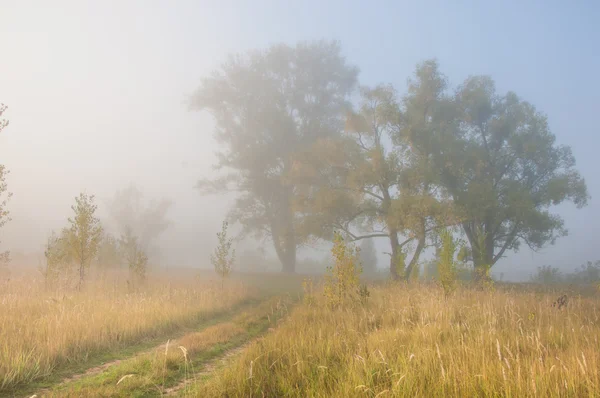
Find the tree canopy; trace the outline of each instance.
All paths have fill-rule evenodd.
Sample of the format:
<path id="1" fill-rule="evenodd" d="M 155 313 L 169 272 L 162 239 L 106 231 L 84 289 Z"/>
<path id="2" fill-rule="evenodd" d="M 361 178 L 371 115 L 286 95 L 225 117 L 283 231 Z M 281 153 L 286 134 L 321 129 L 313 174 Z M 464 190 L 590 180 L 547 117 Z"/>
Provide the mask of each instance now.
<path id="1" fill-rule="evenodd" d="M 546 116 L 512 92 L 501 95 L 497 93 L 493 80 L 488 76 L 472 76 L 465 80 L 452 95 L 439 95 L 433 105 L 441 110 L 434 118 L 435 124 L 443 127 L 425 137 L 432 143 L 432 162 L 440 175 L 439 186 L 452 201 L 471 249 L 471 256 L 476 267 L 489 268 L 499 260 L 507 250 L 518 250 L 522 242 L 535 251 L 567 234 L 563 219 L 549 210 L 551 206 L 570 201 L 579 208 L 586 205 L 589 197 L 584 179 L 575 168 L 575 160 L 569 147 L 557 144 L 555 135 L 550 130 Z M 429 62 L 420 67 L 422 73 L 421 82 L 441 82 L 445 80 L 438 70 L 437 63 Z"/>
<path id="2" fill-rule="evenodd" d="M 291 173 L 293 154 L 310 147 L 320 138 L 336 136 L 340 133 L 345 112 L 349 107 L 349 97 L 356 83 L 357 69 L 349 65 L 341 54 L 340 45 L 336 42 L 320 42 L 299 43 L 295 46 L 275 45 L 264 51 L 255 51 L 232 57 L 210 76 L 204 79 L 191 101 L 192 109 L 209 111 L 215 122 L 215 139 L 221 146 L 216 167 L 223 175 L 215 180 L 201 180 L 197 187 L 204 193 L 235 191 L 239 195 L 229 217 L 243 226 L 242 233 L 270 239 L 285 271 L 294 272 L 297 248 L 306 242 L 309 236 L 298 228 L 301 215 L 294 210 L 297 186 L 286 177 Z"/>
<path id="3" fill-rule="evenodd" d="M 523 242 L 535 251 L 567 233 L 563 220 L 550 207 L 568 201 L 582 208 L 589 198 L 584 180 L 575 168 L 575 160 L 569 147 L 557 144 L 545 115 L 513 93 L 499 94 L 490 76 L 472 76 L 453 89 L 433 59 L 417 65 L 402 97 L 391 84 L 360 88 L 359 102 L 352 104 L 349 100 L 356 86 L 357 70 L 345 62 L 338 43 L 322 41 L 291 46 L 281 45 L 232 57 L 201 84 L 192 101 L 192 109 L 207 110 L 215 117 L 215 137 L 221 147 L 216 168 L 224 173 L 219 179 L 199 181 L 198 186 L 204 193 L 234 191 L 239 194 L 229 217 L 243 226 L 243 233 L 271 239 L 285 271 L 294 271 L 297 248 L 314 238 L 332 240 L 336 230 L 351 240 L 385 237 L 390 243 L 390 272 L 396 277 L 409 277 L 427 246 L 435 245 L 448 226 L 465 236 L 468 244 L 467 256 L 478 270 L 488 271 L 507 251 L 517 251 Z"/>
<path id="4" fill-rule="evenodd" d="M 153 245 L 160 235 L 166 231 L 171 222 L 167 219 L 167 214 L 173 203 L 167 199 L 155 200 L 147 201 L 139 188 L 133 184 L 131 184 L 125 188 L 117 191 L 111 200 L 107 202 L 107 206 L 109 213 L 117 227 L 119 235 L 126 235 L 130 234 L 137 237 L 139 245 L 144 252 L 157 252 Z"/>

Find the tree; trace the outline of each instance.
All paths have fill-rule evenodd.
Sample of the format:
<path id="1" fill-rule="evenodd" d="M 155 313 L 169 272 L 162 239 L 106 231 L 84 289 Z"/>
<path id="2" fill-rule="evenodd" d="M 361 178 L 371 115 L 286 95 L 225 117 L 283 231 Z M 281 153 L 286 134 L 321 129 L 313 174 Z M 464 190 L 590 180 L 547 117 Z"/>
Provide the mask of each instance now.
<path id="1" fill-rule="evenodd" d="M 469 77 L 451 96 L 443 94 L 445 81 L 435 61 L 427 61 L 417 69 L 417 86 L 427 85 L 436 87 L 438 95 L 429 97 L 430 105 L 438 110 L 430 119 L 436 127 L 423 136 L 422 143 L 428 141 L 431 152 L 430 159 L 440 177 L 440 186 L 452 200 L 468 242 L 476 271 L 483 276 L 509 250 L 517 251 L 523 241 L 533 250 L 537 250 L 567 234 L 563 220 L 556 214 L 550 212 L 550 207 L 570 200 L 579 208 L 586 205 L 589 198 L 584 180 L 575 169 L 575 159 L 569 147 L 556 144 L 556 139 L 549 128 L 547 118 L 532 105 L 511 92 L 504 95 L 497 94 L 493 80 L 486 76 Z"/>
<path id="2" fill-rule="evenodd" d="M 6 177 L 9 172 L 5 167 L 6 166 L 0 164 L 0 228 L 10 221 L 10 214 L 6 207 L 8 202 L 12 195 L 7 189 Z M 10 260 L 10 251 L 5 251 L 0 253 L 0 265 L 6 263 Z"/>
<path id="3" fill-rule="evenodd" d="M 457 245 L 454 239 L 452 231 L 447 229 L 440 231 L 440 245 L 437 249 L 437 259 L 436 263 L 437 267 L 437 272 L 439 277 L 439 281 L 443 289 L 446 298 L 453 292 L 456 287 L 457 277 L 457 266 L 455 257 Z"/>
<path id="4" fill-rule="evenodd" d="M 112 218 L 117 226 L 118 234 L 124 234 L 131 233 L 138 238 L 140 246 L 147 252 L 152 251 L 154 242 L 169 226 L 170 222 L 166 217 L 169 210 L 172 205 L 171 201 L 167 199 L 162 199 L 158 201 L 154 201 L 146 202 L 143 194 L 134 184 L 130 184 L 127 188 L 117 191 L 112 199 L 107 202 L 107 207 Z"/>
<path id="5" fill-rule="evenodd" d="M 391 86 L 379 86 L 373 89 L 362 88 L 362 102 L 358 112 L 348 114 L 344 137 L 320 141 L 310 150 L 297 156 L 296 179 L 305 182 L 301 203 L 308 215 L 304 220 L 310 222 L 309 230 L 319 230 L 326 235 L 332 228 L 342 231 L 351 240 L 385 237 L 390 241 L 390 272 L 394 278 L 409 277 L 426 245 L 428 232 L 434 229 L 447 214 L 447 205 L 433 194 L 434 181 L 426 154 L 416 150 L 408 133 L 413 127 L 410 119 L 416 111 L 409 106 L 404 111 L 397 101 L 395 91 Z M 407 261 L 409 246 L 416 241 L 409 261 Z"/>
<path id="6" fill-rule="evenodd" d="M 563 278 L 563 276 L 558 268 L 547 265 L 542 266 L 538 266 L 536 274 L 533 276 L 531 276 L 531 281 L 535 283 L 548 284 L 557 284 L 561 282 Z"/>
<path id="7" fill-rule="evenodd" d="M 355 302 L 360 298 L 360 294 L 359 279 L 362 272 L 362 267 L 359 260 L 360 256 L 360 251 L 355 245 L 346 243 L 340 233 L 334 233 L 333 246 L 331 250 L 334 264 L 327 268 L 327 273 L 324 278 L 323 292 L 329 306 L 335 308 Z"/>
<path id="8" fill-rule="evenodd" d="M 363 239 L 360 245 L 360 262 L 362 265 L 364 274 L 373 276 L 377 271 L 377 263 L 378 261 L 374 241 L 373 239 Z"/>
<path id="9" fill-rule="evenodd" d="M 6 224 L 10 220 L 9 213 L 6 207 L 8 202 L 12 195 L 8 190 L 6 179 L 9 172 L 4 165 L 0 164 L 0 228 Z M 5 252 L 0 252 L 0 265 L 8 262 L 10 253 L 7 251 L 3 251 Z M 8 120 L 0 118 L 0 127 L 0 132 L 9 125 L 9 121 Z M 7 108 L 4 104 L 0 104 L 0 117 L 5 112 Z"/>
<path id="10" fill-rule="evenodd" d="M 106 233 L 101 238 L 98 250 L 97 260 L 97 264 L 101 271 L 113 268 L 119 268 L 121 261 L 121 254 L 119 248 L 119 243 L 117 239 L 110 234 Z"/>
<path id="11" fill-rule="evenodd" d="M 342 55 L 340 45 L 336 42 L 299 43 L 295 46 L 275 45 L 264 51 L 254 51 L 244 55 L 233 56 L 209 77 L 203 80 L 191 103 L 192 109 L 210 111 L 216 123 L 215 139 L 224 148 L 218 154 L 216 169 L 226 172 L 220 179 L 199 181 L 198 186 L 203 194 L 235 191 L 239 194 L 228 218 L 242 225 L 242 235 L 252 234 L 256 237 L 270 239 L 285 272 L 295 272 L 297 248 L 306 243 L 310 235 L 298 229 L 301 217 L 293 208 L 298 187 L 289 177 L 293 164 L 293 154 L 312 146 L 318 138 L 338 135 L 342 128 L 345 111 L 348 107 L 348 98 L 356 83 L 357 69 L 348 65 Z"/>
<path id="12" fill-rule="evenodd" d="M 122 254 L 125 261 L 128 267 L 131 282 L 134 287 L 138 287 L 146 282 L 147 265 L 148 259 L 132 230 L 131 228 L 126 228 L 125 233 L 120 236 L 119 243 L 119 250 Z"/>
<path id="13" fill-rule="evenodd" d="M 227 236 L 228 223 L 223 221 L 221 232 L 217 232 L 218 245 L 215 249 L 214 254 L 211 254 L 211 262 L 217 274 L 221 277 L 223 286 L 225 278 L 227 278 L 232 270 L 235 259 L 235 250 L 231 248 L 232 246 L 233 240 Z"/>
<path id="14" fill-rule="evenodd" d="M 85 279 L 85 270 L 90 266 L 91 262 L 96 256 L 98 251 L 98 247 L 102 236 L 102 229 L 99 219 L 95 217 L 97 207 L 94 203 L 94 196 L 82 193 L 75 198 L 76 204 L 71 207 L 75 214 L 73 218 L 67 219 L 70 225 L 68 237 L 69 239 L 69 246 L 73 259 L 78 266 L 79 274 L 79 278 L 78 289 L 81 289 Z"/>
<path id="15" fill-rule="evenodd" d="M 42 271 L 44 277 L 46 288 L 50 289 L 56 286 L 61 280 L 69 278 L 73 267 L 73 262 L 72 251 L 70 247 L 70 229 L 64 228 L 58 235 L 54 230 L 48 238 L 44 254 L 46 259 L 46 269 Z"/>

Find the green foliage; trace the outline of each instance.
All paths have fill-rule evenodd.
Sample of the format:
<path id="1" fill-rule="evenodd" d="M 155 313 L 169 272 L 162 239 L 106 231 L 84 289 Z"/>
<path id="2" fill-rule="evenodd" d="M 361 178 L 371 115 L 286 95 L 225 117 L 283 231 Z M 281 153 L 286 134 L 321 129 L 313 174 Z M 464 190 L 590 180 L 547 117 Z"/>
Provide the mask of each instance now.
<path id="1" fill-rule="evenodd" d="M 48 238 L 45 249 L 46 268 L 41 270 L 45 283 L 46 289 L 52 289 L 60 287 L 66 288 L 71 280 L 74 266 L 72 252 L 70 245 L 70 229 L 64 228 L 59 235 L 54 230 Z"/>
<path id="2" fill-rule="evenodd" d="M 225 220 L 222 225 L 222 231 L 217 233 L 218 245 L 215 249 L 214 253 L 211 256 L 211 262 L 216 272 L 222 279 L 222 284 L 232 271 L 235 258 L 235 249 L 232 249 L 233 239 L 227 236 L 228 223 Z"/>
<path id="3" fill-rule="evenodd" d="M 340 229 L 351 239 L 367 239 L 371 237 L 388 237 L 392 250 L 389 265 L 391 276 L 400 278 L 407 276 L 405 270 L 399 268 L 396 249 L 412 241 L 416 242 L 410 260 L 406 251 L 405 265 L 409 270 L 415 266 L 426 245 L 427 233 L 436 222 L 433 216 L 437 212 L 432 209 L 440 205 L 431 193 L 430 175 L 424 153 L 411 151 L 411 143 L 403 137 L 398 137 L 398 131 L 409 126 L 403 125 L 403 112 L 393 87 L 381 85 L 373 88 L 362 87 L 361 92 L 361 101 L 358 111 L 347 114 L 344 135 L 338 138 L 320 140 L 311 149 L 296 156 L 298 178 L 303 178 L 307 185 L 301 193 L 303 210 L 309 215 L 304 219 L 311 222 L 312 227 L 322 232 L 322 236 L 330 238 L 332 229 Z M 409 112 L 423 114 L 422 109 L 411 108 Z M 401 236 L 405 241 L 399 242 Z"/>
<path id="4" fill-rule="evenodd" d="M 359 260 L 360 253 L 360 249 L 352 245 L 348 245 L 340 234 L 336 232 L 334 238 L 334 243 L 331 251 L 333 256 L 334 264 L 327 269 L 328 273 L 324 279 L 324 295 L 328 304 L 332 308 L 336 308 L 354 303 L 360 300 L 359 276 L 362 271 L 362 267 Z"/>
<path id="5" fill-rule="evenodd" d="M 136 288 L 145 283 L 146 279 L 148 259 L 139 242 L 137 237 L 133 235 L 132 229 L 126 228 L 125 233 L 122 234 L 118 242 L 118 250 L 123 257 L 128 267 L 130 278 L 130 286 Z"/>
<path id="6" fill-rule="evenodd" d="M 73 260 L 79 267 L 79 279 L 78 288 L 81 289 L 85 279 L 85 271 L 96 257 L 102 236 L 102 229 L 99 219 L 95 217 L 97 207 L 94 203 L 94 196 L 82 193 L 75 198 L 76 204 L 71 207 L 75 215 L 67 220 L 70 224 L 68 236 L 68 244 Z"/>
<path id="7" fill-rule="evenodd" d="M 231 171 L 219 179 L 199 181 L 198 188 L 205 194 L 235 191 L 240 193 L 229 217 L 242 226 L 242 233 L 271 239 L 283 271 L 295 272 L 297 246 L 308 241 L 314 230 L 303 228 L 303 212 L 296 211 L 298 183 L 291 175 L 295 166 L 294 155 L 313 145 L 318 139 L 338 136 L 343 126 L 343 117 L 356 82 L 357 69 L 348 65 L 337 42 L 317 41 L 290 46 L 279 44 L 262 51 L 253 51 L 243 55 L 233 56 L 216 71 L 203 81 L 193 98 L 191 106 L 197 110 L 208 110 L 216 121 L 215 140 L 223 146 L 216 168 Z"/>
<path id="8" fill-rule="evenodd" d="M 555 137 L 550 130 L 546 116 L 512 92 L 502 95 L 496 92 L 494 81 L 489 76 L 471 76 L 450 95 L 446 90 L 446 78 L 440 73 L 436 61 L 427 61 L 416 68 L 414 89 L 427 87 L 430 93 L 430 109 L 438 109 L 432 116 L 433 123 L 440 127 L 434 131 L 421 131 L 419 138 L 421 145 L 427 145 L 431 150 L 431 162 L 440 178 L 437 183 L 452 201 L 454 210 L 472 249 L 475 266 L 483 274 L 501 258 L 505 252 L 518 250 L 522 241 L 533 249 L 538 249 L 566 234 L 562 218 L 549 211 L 550 207 L 569 200 L 579 207 L 585 206 L 589 197 L 584 180 L 575 169 L 575 160 L 569 147 L 557 145 Z M 480 233 L 485 235 L 484 241 L 480 241 Z"/>
<path id="9" fill-rule="evenodd" d="M 433 231 L 448 226 L 460 226 L 471 248 L 462 250 L 461 258 L 471 257 L 477 279 L 483 284 L 491 284 L 490 269 L 507 251 L 517 251 L 523 242 L 533 249 L 539 249 L 566 234 L 562 219 L 549 211 L 553 206 L 570 200 L 578 207 L 585 206 L 589 197 L 585 182 L 575 168 L 575 160 L 569 147 L 558 145 L 545 116 L 513 93 L 498 94 L 491 78 L 484 76 L 470 77 L 455 90 L 451 90 L 436 61 L 430 60 L 417 66 L 414 77 L 409 80 L 407 95 L 399 102 L 393 88 L 385 86 L 362 90 L 363 99 L 359 111 L 348 115 L 345 138 L 335 142 L 319 142 L 309 156 L 303 154 L 305 175 L 315 174 L 306 195 L 306 210 L 315 220 L 341 229 L 353 239 L 361 237 L 357 230 L 389 238 L 394 252 L 390 264 L 391 275 L 408 276 L 399 269 L 395 248 L 414 240 L 412 260 L 404 259 L 407 271 L 415 266 Z"/>
<path id="10" fill-rule="evenodd" d="M 234 171 L 217 181 L 204 181 L 198 185 L 205 191 L 219 192 L 235 189 L 242 192 L 231 215 L 248 232 L 270 236 L 285 270 L 294 270 L 297 246 L 314 238 L 332 239 L 333 230 L 339 230 L 352 240 L 379 237 L 388 238 L 391 246 L 390 271 L 393 276 L 407 278 L 418 263 L 421 254 L 441 228 L 460 226 L 469 246 L 459 251 L 460 262 L 472 261 L 477 281 L 491 286 L 490 269 L 505 253 L 518 250 L 523 242 L 535 251 L 567 234 L 562 218 L 550 211 L 553 206 L 570 201 L 578 207 L 586 206 L 589 197 L 585 181 L 575 168 L 575 160 L 569 147 L 558 145 L 545 116 L 513 93 L 499 94 L 492 79 L 486 76 L 471 76 L 453 90 L 434 59 L 418 65 L 403 97 L 399 98 L 393 86 L 381 86 L 360 89 L 362 100 L 357 110 L 348 110 L 347 99 L 355 83 L 356 72 L 345 64 L 337 46 L 320 43 L 292 48 L 282 46 L 232 59 L 203 84 L 194 100 L 194 107 L 211 110 L 217 122 L 216 137 L 224 146 L 218 167 Z M 315 106 L 306 100 L 310 98 L 327 98 Z M 405 248 L 401 260 L 397 248 Z M 317 68 L 319 79 L 314 79 Z"/>
<path id="11" fill-rule="evenodd" d="M 445 229 L 440 232 L 441 244 L 438 251 L 437 266 L 439 281 L 444 291 L 446 298 L 456 289 L 457 276 L 456 263 L 454 258 L 456 250 L 456 243 L 453 236 L 452 231 L 448 229 Z"/>

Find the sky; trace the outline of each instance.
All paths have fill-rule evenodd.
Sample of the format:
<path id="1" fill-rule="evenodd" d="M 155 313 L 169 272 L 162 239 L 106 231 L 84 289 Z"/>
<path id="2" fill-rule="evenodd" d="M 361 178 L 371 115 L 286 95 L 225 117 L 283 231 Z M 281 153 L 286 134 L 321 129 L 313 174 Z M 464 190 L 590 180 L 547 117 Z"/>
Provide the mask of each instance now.
<path id="1" fill-rule="evenodd" d="M 163 238 L 170 262 L 193 266 L 204 262 L 230 201 L 202 196 L 192 188 L 197 179 L 210 174 L 216 148 L 212 138 L 212 121 L 208 115 L 187 110 L 186 100 L 202 80 L 230 54 L 264 47 L 281 42 L 292 44 L 302 40 L 338 39 L 349 62 L 359 67 L 361 84 L 393 83 L 401 94 L 417 63 L 435 56 L 453 86 L 471 75 L 492 75 L 501 94 L 511 89 L 546 114 L 558 143 L 570 145 L 593 198 L 582 211 L 565 204 L 555 209 L 565 218 L 570 235 L 536 254 L 524 249 L 495 265 L 496 273 L 527 275 L 540 265 L 550 264 L 566 270 L 599 258 L 596 233 L 600 219 L 600 181 L 598 155 L 597 113 L 600 108 L 600 52 L 596 50 L 600 41 L 600 2 L 516 1 L 489 2 L 473 1 L 185 1 L 56 1 L 0 0 L 0 102 L 9 106 L 5 116 L 11 121 L 0 137 L 0 162 L 12 171 L 7 182 L 14 195 L 10 205 L 13 221 L 0 230 L 2 245 L 15 251 L 39 250 L 51 229 L 63 226 L 74 198 L 81 190 L 109 199 L 116 190 L 134 181 L 149 198 L 170 197 L 175 203 L 170 214 L 173 224 Z"/>

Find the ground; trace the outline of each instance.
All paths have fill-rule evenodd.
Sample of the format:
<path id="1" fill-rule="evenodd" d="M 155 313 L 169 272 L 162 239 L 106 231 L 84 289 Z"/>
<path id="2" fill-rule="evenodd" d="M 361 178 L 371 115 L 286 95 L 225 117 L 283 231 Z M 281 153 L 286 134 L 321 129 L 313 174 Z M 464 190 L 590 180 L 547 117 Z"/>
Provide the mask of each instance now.
<path id="1" fill-rule="evenodd" d="M 142 289 L 130 292 L 109 278 L 83 292 L 60 293 L 42 289 L 38 284 L 10 281 L 0 293 L 0 396 L 74 397 L 89 396 L 120 397 L 184 396 L 213 397 L 360 397 L 569 396 L 600 396 L 600 295 L 597 291 L 565 287 L 543 288 L 521 285 L 495 285 L 481 289 L 463 285 L 447 297 L 435 283 L 376 282 L 368 285 L 369 297 L 330 308 L 317 279 L 309 296 L 302 293 L 302 275 L 255 274 L 235 275 L 223 285 L 210 273 L 199 276 L 183 275 L 157 276 Z M 568 295 L 567 305 L 560 307 L 551 305 L 562 295 Z"/>

